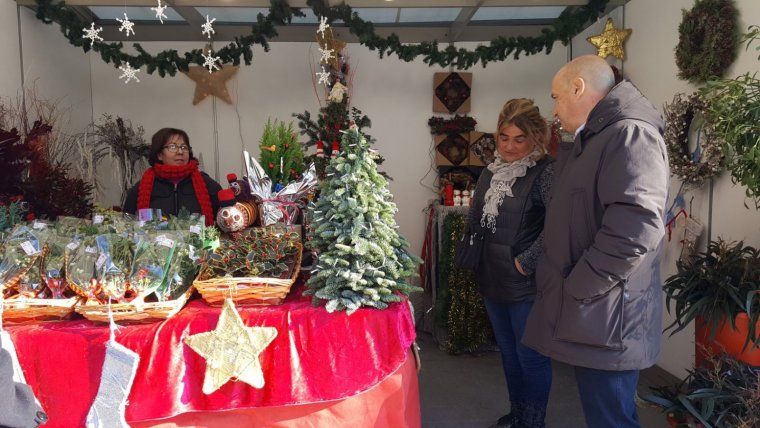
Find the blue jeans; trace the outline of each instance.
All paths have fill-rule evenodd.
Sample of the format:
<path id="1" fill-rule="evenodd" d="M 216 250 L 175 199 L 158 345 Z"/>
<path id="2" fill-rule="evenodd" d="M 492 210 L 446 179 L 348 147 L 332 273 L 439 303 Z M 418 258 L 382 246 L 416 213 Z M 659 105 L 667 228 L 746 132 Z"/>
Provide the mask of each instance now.
<path id="1" fill-rule="evenodd" d="M 525 330 L 526 320 L 533 305 L 533 301 L 528 301 L 509 303 L 496 302 L 489 299 L 484 299 L 486 309 L 493 327 L 495 338 L 501 352 L 503 368 L 509 393 L 509 398 L 512 408 L 512 414 L 519 406 L 525 408 L 529 426 L 542 426 L 552 382 L 552 368 L 550 359 L 523 345 L 521 341 Z"/>
<path id="2" fill-rule="evenodd" d="M 635 402 L 635 396 L 639 375 L 639 370 L 619 371 L 607 371 L 575 366 L 575 374 L 587 426 L 595 428 L 640 428 Z"/>

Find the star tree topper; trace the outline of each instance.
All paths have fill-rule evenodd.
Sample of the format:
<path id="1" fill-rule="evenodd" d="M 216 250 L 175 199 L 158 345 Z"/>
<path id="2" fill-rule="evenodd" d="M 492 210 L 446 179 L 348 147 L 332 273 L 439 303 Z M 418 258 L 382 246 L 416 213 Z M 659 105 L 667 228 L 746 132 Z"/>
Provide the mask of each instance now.
<path id="1" fill-rule="evenodd" d="M 211 394 L 233 378 L 244 382 L 255 388 L 262 388 L 265 384 L 264 376 L 259 358 L 264 349 L 277 337 L 277 329 L 273 327 L 247 327 L 242 320 L 231 299 L 227 299 L 224 304 L 215 331 L 200 333 L 185 338 L 185 343 L 206 360 L 206 369 L 202 391 L 206 394 Z"/>
<path id="2" fill-rule="evenodd" d="M 189 67 L 189 71 L 184 73 L 196 83 L 195 91 L 192 105 L 196 105 L 210 95 L 214 96 L 229 104 L 233 103 L 229 92 L 226 86 L 226 82 L 235 75 L 239 68 L 236 66 L 225 66 L 220 70 L 210 74 L 205 68 L 198 66 Z"/>
<path id="3" fill-rule="evenodd" d="M 623 44 L 627 38 L 631 35 L 632 31 L 631 29 L 619 29 L 615 27 L 612 19 L 608 18 L 603 32 L 599 35 L 588 37 L 587 41 L 594 45 L 597 49 L 597 55 L 602 58 L 607 58 L 610 54 L 621 60 L 625 59 L 625 52 L 623 46 Z"/>

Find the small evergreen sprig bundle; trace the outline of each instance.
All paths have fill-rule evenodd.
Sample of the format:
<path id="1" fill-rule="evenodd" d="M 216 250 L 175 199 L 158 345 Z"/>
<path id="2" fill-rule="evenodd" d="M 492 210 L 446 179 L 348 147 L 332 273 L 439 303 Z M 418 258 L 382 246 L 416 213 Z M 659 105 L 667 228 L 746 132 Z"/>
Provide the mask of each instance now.
<path id="1" fill-rule="evenodd" d="M 274 277 L 278 278 L 288 273 L 290 269 L 288 262 L 292 260 L 298 250 L 299 238 L 297 234 L 287 232 L 280 234 L 268 230 L 252 229 L 233 240 L 224 240 L 218 248 L 203 258 L 202 276 L 207 277 Z"/>
<path id="2" fill-rule="evenodd" d="M 385 309 L 389 303 L 401 301 L 400 293 L 407 294 L 421 289 L 408 283 L 407 278 L 416 275 L 420 259 L 408 252 L 408 243 L 398 232 L 394 217 L 397 209 L 388 188 L 386 179 L 377 171 L 377 165 L 369 151 L 369 143 L 355 126 L 343 135 L 340 155 L 331 161 L 326 171 L 328 179 L 322 183 L 320 198 L 309 209 L 309 217 L 313 219 L 309 234 L 312 244 L 320 256 L 305 293 L 314 296 L 313 301 L 315 305 L 325 300 L 327 312 L 346 310 L 350 314 L 363 306 Z"/>

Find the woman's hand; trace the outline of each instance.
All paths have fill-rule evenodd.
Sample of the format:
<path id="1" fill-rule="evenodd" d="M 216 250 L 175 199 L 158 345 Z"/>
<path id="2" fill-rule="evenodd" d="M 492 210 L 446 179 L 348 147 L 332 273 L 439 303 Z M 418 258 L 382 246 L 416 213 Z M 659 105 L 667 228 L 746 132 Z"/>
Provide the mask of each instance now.
<path id="1" fill-rule="evenodd" d="M 527 274 L 522 267 L 520 263 L 516 258 L 515 261 L 515 265 L 518 272 L 524 276 L 528 276 Z"/>

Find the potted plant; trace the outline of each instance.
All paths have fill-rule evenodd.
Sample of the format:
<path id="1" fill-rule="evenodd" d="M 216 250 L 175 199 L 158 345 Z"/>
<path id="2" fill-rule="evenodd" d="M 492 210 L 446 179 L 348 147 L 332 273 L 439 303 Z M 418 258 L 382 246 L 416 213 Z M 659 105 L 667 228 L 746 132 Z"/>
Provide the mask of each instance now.
<path id="1" fill-rule="evenodd" d="M 665 329 L 672 330 L 672 335 L 681 330 L 695 320 L 698 362 L 702 360 L 706 349 L 715 353 L 726 352 L 752 365 L 760 366 L 760 251 L 742 243 L 728 243 L 720 239 L 708 244 L 707 251 L 677 262 L 677 273 L 667 279 L 664 286 L 668 311 L 674 310 L 676 320 Z"/>
<path id="2" fill-rule="evenodd" d="M 649 388 L 654 392 L 641 398 L 645 401 L 662 408 L 667 417 L 669 426 L 684 428 L 689 427 L 722 428 L 735 427 L 750 428 L 760 426 L 760 369 L 752 367 L 726 354 L 709 356 L 709 366 L 694 368 L 685 379 L 676 385 Z"/>

